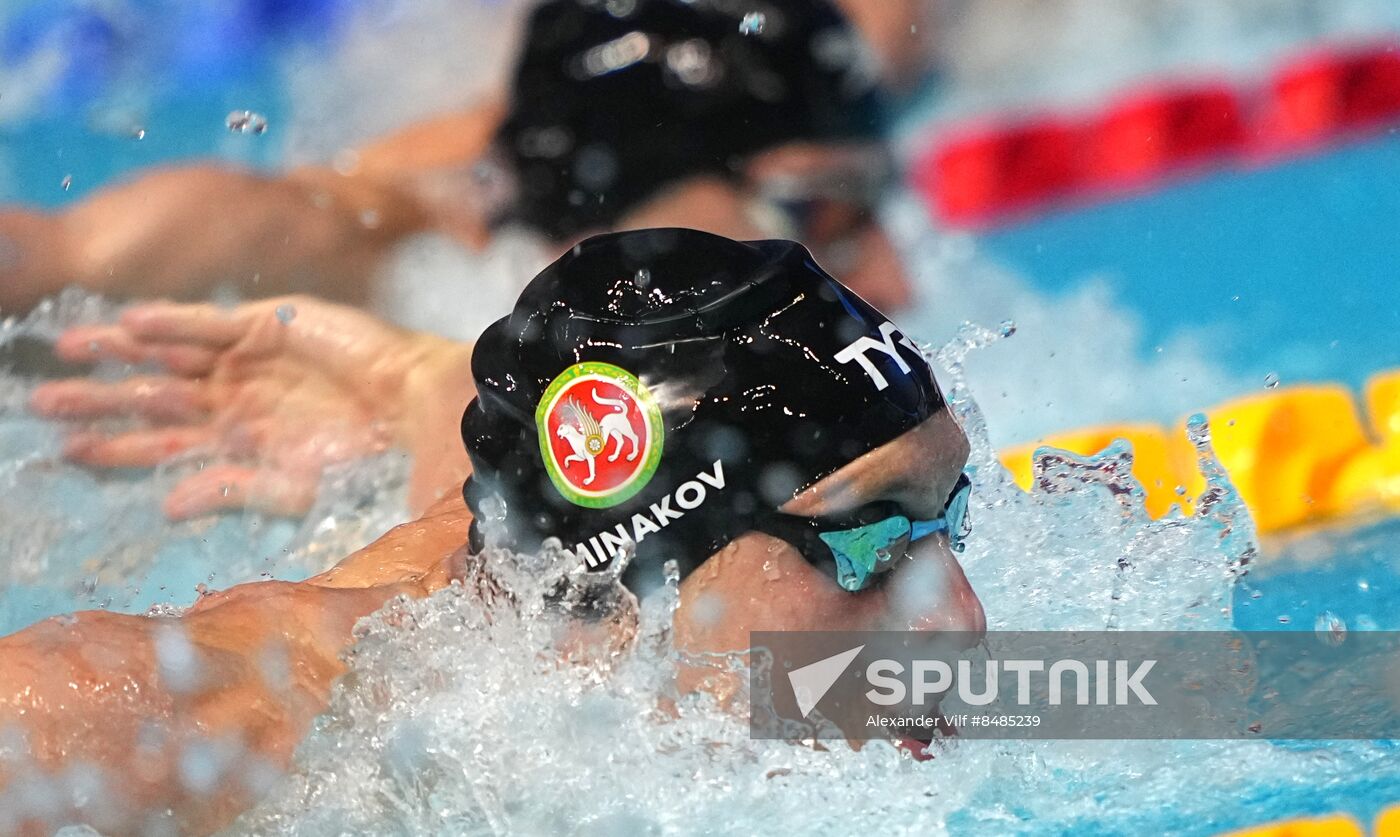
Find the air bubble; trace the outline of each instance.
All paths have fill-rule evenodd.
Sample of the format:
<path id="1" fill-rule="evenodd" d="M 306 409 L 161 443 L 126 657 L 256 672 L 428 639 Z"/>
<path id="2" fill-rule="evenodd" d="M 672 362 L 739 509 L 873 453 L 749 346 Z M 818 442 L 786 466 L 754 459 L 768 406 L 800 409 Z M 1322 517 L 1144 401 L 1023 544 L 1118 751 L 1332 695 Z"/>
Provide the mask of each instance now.
<path id="1" fill-rule="evenodd" d="M 1280 383 L 1279 376 L 1274 372 L 1270 372 L 1265 377 L 1265 386 L 1269 389 L 1276 389 Z"/>
<path id="2" fill-rule="evenodd" d="M 245 110 L 236 110 L 229 113 L 226 119 L 226 126 L 230 132 L 241 134 L 254 134 L 261 135 L 267 130 L 268 124 L 266 118 L 256 112 Z"/>
<path id="3" fill-rule="evenodd" d="M 739 29 L 740 33 L 744 35 L 755 35 L 762 34 L 766 25 L 766 16 L 761 12 L 753 11 L 745 14 L 740 22 Z"/>
<path id="4" fill-rule="evenodd" d="M 63 177 L 61 181 L 61 187 L 66 193 L 70 189 L 73 179 L 71 173 Z"/>
<path id="5" fill-rule="evenodd" d="M 297 312 L 295 306 L 288 304 L 282 304 L 277 307 L 275 313 L 278 320 L 284 325 L 289 324 L 295 319 Z"/>
<path id="6" fill-rule="evenodd" d="M 634 278 L 634 285 L 640 289 L 645 289 L 650 285 L 651 279 L 651 274 L 648 269 L 643 268 L 636 271 Z"/>

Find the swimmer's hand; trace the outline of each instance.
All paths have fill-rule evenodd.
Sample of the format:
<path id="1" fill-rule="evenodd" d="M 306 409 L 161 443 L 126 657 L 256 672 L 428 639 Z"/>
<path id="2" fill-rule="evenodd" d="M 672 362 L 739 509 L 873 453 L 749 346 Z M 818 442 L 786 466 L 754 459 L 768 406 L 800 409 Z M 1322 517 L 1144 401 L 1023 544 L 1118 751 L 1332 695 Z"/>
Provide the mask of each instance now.
<path id="1" fill-rule="evenodd" d="M 147 304 L 128 309 L 116 325 L 74 327 L 60 337 L 54 349 L 66 361 L 112 360 L 164 370 L 110 382 L 81 377 L 42 385 L 32 394 L 31 409 L 45 417 L 79 420 L 141 418 L 145 426 L 120 432 L 80 431 L 69 436 L 64 453 L 71 461 L 102 468 L 151 467 L 176 457 L 197 457 L 209 463 L 177 484 L 164 503 L 168 517 L 183 519 L 223 509 L 247 507 L 277 514 L 300 515 L 311 507 L 324 467 L 399 446 L 416 457 L 412 501 L 420 509 L 464 475 L 465 461 L 455 427 L 472 391 L 452 386 L 469 374 L 470 347 L 396 328 L 356 310 L 308 297 L 284 297 L 223 309 L 211 305 Z"/>

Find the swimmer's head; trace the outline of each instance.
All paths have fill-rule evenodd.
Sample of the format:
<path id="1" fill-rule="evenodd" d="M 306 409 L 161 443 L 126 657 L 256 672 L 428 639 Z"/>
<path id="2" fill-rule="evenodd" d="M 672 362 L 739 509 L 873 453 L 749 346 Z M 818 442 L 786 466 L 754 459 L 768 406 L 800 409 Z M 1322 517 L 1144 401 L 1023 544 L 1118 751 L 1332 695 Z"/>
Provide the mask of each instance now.
<path id="1" fill-rule="evenodd" d="M 557 536 L 579 566 L 601 571 L 629 550 L 634 555 L 623 578 L 640 595 L 660 584 L 663 562 L 673 558 L 685 578 L 741 540 L 762 545 L 773 563 L 781 546 L 798 555 L 825 596 L 871 592 L 925 540 L 956 548 L 965 522 L 967 441 L 950 414 L 926 360 L 895 325 L 819 268 L 802 246 L 786 241 L 740 242 L 690 230 L 662 229 L 612 234 L 586 240 L 540 274 L 524 291 L 510 316 L 490 326 L 474 349 L 473 371 L 478 393 L 463 418 L 463 436 L 475 470 L 464 491 L 473 513 L 472 547 L 487 546 L 482 512 L 491 497 L 505 502 L 501 546 L 535 552 L 546 538 Z"/>
<path id="2" fill-rule="evenodd" d="M 496 152 L 515 176 L 514 199 L 500 220 L 518 221 L 562 241 L 587 231 L 611 228 L 628 211 L 666 185 L 694 175 L 733 176 L 744 159 L 787 142 L 859 141 L 879 134 L 880 110 L 872 61 L 867 58 L 859 36 L 827 0 L 763 0 L 757 3 L 715 0 L 547 0 L 531 15 L 514 77 L 509 112 L 497 135 Z"/>

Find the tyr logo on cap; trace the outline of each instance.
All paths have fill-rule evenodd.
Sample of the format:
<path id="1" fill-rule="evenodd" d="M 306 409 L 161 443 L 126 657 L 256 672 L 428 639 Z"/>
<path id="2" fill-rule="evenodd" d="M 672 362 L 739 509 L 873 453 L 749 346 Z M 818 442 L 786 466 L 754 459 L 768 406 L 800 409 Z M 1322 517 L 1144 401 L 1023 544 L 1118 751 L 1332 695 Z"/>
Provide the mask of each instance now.
<path id="1" fill-rule="evenodd" d="M 550 383 L 537 407 L 536 418 L 541 454 L 552 482 L 561 495 L 576 505 L 591 508 L 607 508 L 623 502 L 642 490 L 657 470 L 663 449 L 664 427 L 660 408 L 638 377 L 615 365 L 599 362 L 582 362 L 567 368 Z"/>

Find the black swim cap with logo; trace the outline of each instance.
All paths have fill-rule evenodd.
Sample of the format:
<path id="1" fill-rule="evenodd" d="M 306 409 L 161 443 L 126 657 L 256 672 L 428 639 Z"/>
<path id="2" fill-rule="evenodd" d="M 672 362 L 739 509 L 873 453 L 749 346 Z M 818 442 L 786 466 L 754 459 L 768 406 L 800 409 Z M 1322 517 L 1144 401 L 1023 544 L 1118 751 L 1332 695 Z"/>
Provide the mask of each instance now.
<path id="1" fill-rule="evenodd" d="M 614 226 L 619 217 L 668 183 L 701 173 L 729 178 L 744 157 L 788 141 L 869 139 L 879 135 L 881 111 L 873 66 L 860 38 L 828 0 L 547 0 L 531 13 L 512 83 L 509 111 L 496 135 L 496 152 L 515 177 L 515 201 L 499 220 L 516 220 L 560 240 Z"/>
<path id="2" fill-rule="evenodd" d="M 492 545 L 533 552 L 551 535 L 593 569 L 602 569 L 630 540 L 636 553 L 624 579 L 634 590 L 650 589 L 665 559 L 676 559 L 683 575 L 803 489 L 947 408 L 924 357 L 884 316 L 823 271 L 800 244 L 784 241 L 738 242 L 694 230 L 660 229 L 610 234 L 587 239 L 537 276 L 522 293 L 511 314 L 488 328 L 474 348 L 473 372 L 478 394 L 463 416 L 463 437 L 474 468 L 463 493 L 474 514 L 470 546 L 484 548 L 483 505 L 493 495 L 504 501 L 506 540 Z"/>

